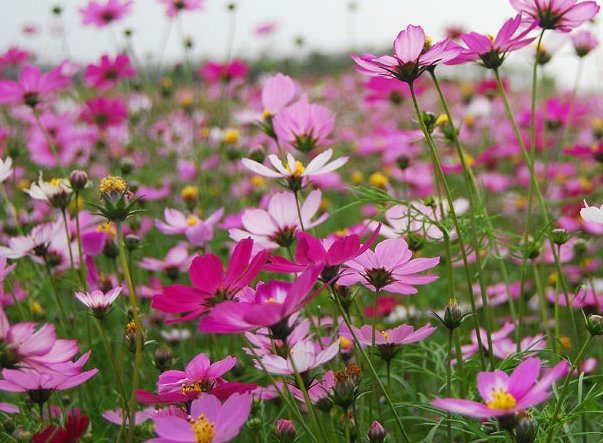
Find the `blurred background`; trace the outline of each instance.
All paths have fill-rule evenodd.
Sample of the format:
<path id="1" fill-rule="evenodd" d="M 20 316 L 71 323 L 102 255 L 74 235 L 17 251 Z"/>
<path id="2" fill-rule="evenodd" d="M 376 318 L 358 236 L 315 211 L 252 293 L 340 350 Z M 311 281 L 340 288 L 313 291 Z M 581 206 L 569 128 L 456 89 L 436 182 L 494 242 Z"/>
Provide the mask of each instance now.
<path id="1" fill-rule="evenodd" d="M 163 52 L 163 64 L 173 64 L 184 59 L 183 39 L 191 42 L 190 57 L 196 63 L 210 59 L 220 61 L 237 56 L 247 61 L 289 59 L 300 61 L 325 60 L 317 55 L 346 60 L 349 53 L 355 51 L 391 52 L 391 43 L 399 31 L 409 23 L 422 25 L 428 34 L 435 39 L 443 37 L 449 27 L 494 34 L 506 18 L 516 14 L 507 0 L 257 0 L 244 0 L 229 2 L 222 0 L 207 0 L 202 11 L 185 12 L 170 24 L 163 5 L 156 0 L 135 0 L 131 13 L 112 27 L 104 29 L 82 26 L 78 9 L 87 4 L 88 0 L 0 0 L 0 52 L 13 46 L 34 51 L 41 63 L 55 63 L 68 57 L 83 63 L 97 60 L 100 54 L 126 46 L 124 30 L 132 30 L 131 47 L 140 62 L 154 65 Z M 546 72 L 555 76 L 562 85 L 573 86 L 577 61 L 567 40 L 567 35 L 549 32 L 544 47 L 556 53 L 553 61 L 547 65 Z M 601 73 L 601 48 L 585 60 L 581 88 L 599 89 Z M 530 64 L 532 47 L 513 57 L 514 64 Z M 59 4 L 64 12 L 59 16 L 53 16 L 51 9 Z M 588 24 L 588 28 L 599 36 L 599 24 Z M 234 11 L 227 8 L 230 3 L 235 5 Z"/>

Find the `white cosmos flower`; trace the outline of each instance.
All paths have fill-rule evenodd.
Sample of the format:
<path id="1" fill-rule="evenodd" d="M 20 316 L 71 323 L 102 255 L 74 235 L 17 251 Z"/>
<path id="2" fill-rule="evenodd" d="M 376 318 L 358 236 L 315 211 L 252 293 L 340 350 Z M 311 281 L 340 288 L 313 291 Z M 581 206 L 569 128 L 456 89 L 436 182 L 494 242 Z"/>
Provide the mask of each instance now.
<path id="1" fill-rule="evenodd" d="M 338 169 L 348 161 L 348 157 L 342 157 L 330 162 L 333 152 L 331 148 L 313 158 L 305 167 L 301 162 L 296 160 L 289 152 L 287 155 L 287 161 L 285 165 L 279 157 L 273 154 L 269 155 L 268 159 L 271 164 L 273 169 L 253 160 L 245 158 L 241 160 L 246 168 L 259 175 L 272 178 L 283 178 L 288 179 L 293 178 L 317 176 L 332 172 Z"/>
<path id="2" fill-rule="evenodd" d="M 586 221 L 592 222 L 594 223 L 603 224 L 603 204 L 599 207 L 594 206 L 590 206 L 584 201 L 585 207 L 581 209 L 580 214 L 582 218 Z"/>
<path id="3" fill-rule="evenodd" d="M 12 175 L 12 158 L 8 157 L 4 160 L 0 159 L 0 183 L 2 183 L 8 178 Z"/>

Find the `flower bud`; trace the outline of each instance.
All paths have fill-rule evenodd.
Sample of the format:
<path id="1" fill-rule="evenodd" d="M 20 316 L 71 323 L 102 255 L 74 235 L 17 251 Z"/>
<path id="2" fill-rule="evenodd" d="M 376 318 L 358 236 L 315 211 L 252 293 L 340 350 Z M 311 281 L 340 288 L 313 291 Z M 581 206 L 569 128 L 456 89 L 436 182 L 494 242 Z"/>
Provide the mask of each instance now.
<path id="1" fill-rule="evenodd" d="M 563 229 L 554 229 L 551 233 L 551 238 L 554 243 L 559 246 L 564 244 L 569 240 L 570 236 L 567 230 Z"/>
<path id="2" fill-rule="evenodd" d="M 124 334 L 124 340 L 126 344 L 132 353 L 134 353 L 136 348 L 136 334 L 137 336 L 136 327 L 134 321 L 130 321 L 126 326 L 126 330 Z M 142 338 L 141 336 L 143 346 L 145 340 L 144 333 L 141 329 Z"/>
<path id="3" fill-rule="evenodd" d="M 425 127 L 427 132 L 430 134 L 434 131 L 436 125 L 437 117 L 436 115 L 432 113 L 427 111 L 423 111 L 421 117 L 423 123 Z"/>
<path id="4" fill-rule="evenodd" d="M 74 191 L 80 191 L 86 188 L 88 181 L 88 177 L 86 171 L 77 170 L 73 170 L 69 176 L 70 185 Z"/>
<path id="5" fill-rule="evenodd" d="M 433 315 L 451 332 L 458 328 L 461 324 L 468 314 L 463 314 L 463 313 L 456 299 L 450 299 L 444 310 L 444 315 L 442 317 L 434 312 Z"/>
<path id="6" fill-rule="evenodd" d="M 134 234 L 129 234 L 125 236 L 124 242 L 125 246 L 128 251 L 134 251 L 139 248 L 140 244 L 140 240 L 138 236 Z"/>
<path id="7" fill-rule="evenodd" d="M 296 440 L 297 432 L 293 421 L 285 419 L 278 419 L 276 426 L 276 435 L 278 443 L 292 443 Z"/>
<path id="8" fill-rule="evenodd" d="M 380 443 L 384 442 L 386 436 L 386 432 L 382 425 L 378 421 L 374 420 L 369 429 L 368 436 L 370 443 Z"/>
<path id="9" fill-rule="evenodd" d="M 51 13 L 54 15 L 58 16 L 62 14 L 63 10 L 63 9 L 60 5 L 56 5 L 51 8 Z"/>
<path id="10" fill-rule="evenodd" d="M 603 319 L 602 315 L 592 314 L 586 318 L 586 327 L 592 336 L 603 335 Z"/>
<path id="11" fill-rule="evenodd" d="M 408 242 L 409 248 L 412 252 L 416 252 L 422 249 L 424 245 L 425 241 L 424 237 L 421 236 L 415 233 L 411 233 L 408 237 Z"/>
<path id="12" fill-rule="evenodd" d="M 263 424 L 261 419 L 258 417 L 252 417 L 248 419 L 246 424 L 249 429 L 254 432 L 259 432 L 261 429 Z"/>
<path id="13" fill-rule="evenodd" d="M 173 360 L 173 351 L 168 347 L 164 345 L 156 349 L 154 355 L 154 363 L 157 368 L 161 372 L 168 370 L 172 366 Z"/>
<path id="14" fill-rule="evenodd" d="M 540 241 L 536 241 L 531 243 L 528 249 L 527 254 L 529 259 L 531 260 L 535 260 L 540 254 L 542 248 L 542 244 Z"/>
<path id="15" fill-rule="evenodd" d="M 123 157 L 119 162 L 119 166 L 121 173 L 125 175 L 129 175 L 133 170 L 135 166 L 134 160 L 130 157 Z"/>
<path id="16" fill-rule="evenodd" d="M 587 244 L 585 240 L 581 239 L 577 239 L 573 246 L 573 251 L 579 258 L 584 254 L 587 252 Z"/>
<path id="17" fill-rule="evenodd" d="M 410 163 L 410 159 L 408 156 L 404 155 L 400 155 L 396 160 L 397 167 L 404 171 L 405 170 L 409 167 Z"/>
<path id="18" fill-rule="evenodd" d="M 518 443 L 533 443 L 536 439 L 537 434 L 538 430 L 537 422 L 532 418 L 526 415 L 520 419 L 516 426 L 515 431 L 516 438 Z"/>

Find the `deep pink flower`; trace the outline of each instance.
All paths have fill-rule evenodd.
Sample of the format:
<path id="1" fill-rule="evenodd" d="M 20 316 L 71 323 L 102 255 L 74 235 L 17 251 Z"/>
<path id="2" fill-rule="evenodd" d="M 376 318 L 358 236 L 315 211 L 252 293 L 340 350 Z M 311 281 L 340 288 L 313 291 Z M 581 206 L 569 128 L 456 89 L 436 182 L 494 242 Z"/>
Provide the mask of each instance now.
<path id="1" fill-rule="evenodd" d="M 233 251 L 225 274 L 219 257 L 214 254 L 208 254 L 194 259 L 189 270 L 189 275 L 194 287 L 178 284 L 165 287 L 161 293 L 154 296 L 151 306 L 155 309 L 171 314 L 188 313 L 187 315 L 176 320 L 167 321 L 169 323 L 186 321 L 198 317 L 205 312 L 212 306 L 219 302 L 231 299 L 254 279 L 263 267 L 267 257 L 266 251 L 260 251 L 252 258 L 253 240 L 248 238 L 239 242 Z"/>
<path id="2" fill-rule="evenodd" d="M 554 29 L 564 32 L 568 32 L 594 17 L 599 12 L 599 7 L 595 1 L 563 0 L 510 0 L 511 5 L 517 12 L 525 14 L 533 18 L 536 24 L 543 29 Z"/>
<path id="3" fill-rule="evenodd" d="M 72 443 L 80 441 L 80 438 L 83 437 L 87 430 L 89 425 L 89 417 L 77 414 L 70 414 L 62 427 L 58 427 L 54 425 L 47 426 L 44 430 L 33 435 L 32 440 L 35 443 Z"/>
<path id="4" fill-rule="evenodd" d="M 401 31 L 393 42 L 395 55 L 385 55 L 377 57 L 371 54 L 357 55 L 352 55 L 352 58 L 357 65 L 356 70 L 363 74 L 374 77 L 378 76 L 393 77 L 407 83 L 412 83 L 427 69 L 449 62 L 459 54 L 459 47 L 448 39 L 444 40 L 432 45 L 430 40 L 426 38 L 424 31 L 420 26 L 408 25 L 407 29 Z"/>
<path id="5" fill-rule="evenodd" d="M 17 81 L 13 80 L 0 80 L 0 104 L 23 104 L 33 108 L 45 100 L 49 94 L 63 88 L 69 84 L 70 79 L 64 76 L 56 69 L 46 73 L 42 73 L 38 67 L 33 65 L 27 64 L 22 68 Z"/>
<path id="6" fill-rule="evenodd" d="M 323 106 L 315 104 L 310 104 L 305 100 L 301 100 L 279 111 L 272 121 L 275 133 L 281 143 L 294 148 L 302 152 L 308 152 L 317 147 L 323 146 L 331 142 L 329 137 L 334 128 L 335 122 L 335 116 L 328 109 Z"/>
<path id="7" fill-rule="evenodd" d="M 168 17 L 174 17 L 183 11 L 190 11 L 201 10 L 206 0 L 159 0 L 159 2 L 166 6 L 166 13 Z"/>
<path id="8" fill-rule="evenodd" d="M 91 64 L 87 66 L 84 72 L 84 81 L 87 86 L 94 87 L 100 89 L 108 89 L 116 87 L 123 78 L 132 78 L 136 75 L 136 71 L 131 64 L 130 59 L 127 54 L 118 54 L 113 60 L 107 55 L 102 55 L 98 65 Z"/>
<path id="9" fill-rule="evenodd" d="M 122 100 L 102 97 L 86 100 L 84 109 L 82 110 L 81 117 L 85 122 L 92 125 L 96 125 L 99 129 L 104 130 L 110 127 L 120 125 L 126 120 L 128 113 L 127 108 Z"/>
<path id="10" fill-rule="evenodd" d="M 17 66 L 22 64 L 28 61 L 31 56 L 30 52 L 21 49 L 16 47 L 9 47 L 5 52 L 0 55 L 0 70 L 12 66 Z"/>
<path id="11" fill-rule="evenodd" d="M 235 394 L 222 404 L 219 399 L 212 395 L 205 395 L 192 402 L 190 409 L 191 419 L 187 420 L 176 416 L 160 417 L 153 418 L 155 424 L 154 431 L 160 437 L 147 440 L 148 443 L 190 443 L 201 442 L 222 443 L 230 441 L 238 435 L 241 428 L 250 414 L 252 397 L 248 394 L 241 395 Z"/>
<path id="12" fill-rule="evenodd" d="M 133 1 L 131 0 L 107 0 L 106 4 L 95 1 L 91 1 L 84 7 L 79 9 L 84 25 L 93 25 L 99 28 L 101 28 L 121 19 L 130 11 Z"/>
<path id="13" fill-rule="evenodd" d="M 412 259 L 412 253 L 409 249 L 407 243 L 401 238 L 384 240 L 377 245 L 374 252 L 369 249 L 359 256 L 349 261 L 344 265 L 348 268 L 343 271 L 338 283 L 344 285 L 351 285 L 359 282 L 374 291 L 381 290 L 401 294 L 416 294 L 417 290 L 414 286 L 432 282 L 439 277 L 431 275 L 415 275 L 418 273 L 434 267 L 439 263 L 440 257 Z"/>
<path id="14" fill-rule="evenodd" d="M 197 71 L 197 74 L 203 78 L 207 83 L 214 84 L 221 82 L 229 82 L 233 80 L 245 78 L 248 72 L 249 67 L 246 63 L 238 59 L 234 59 L 230 63 L 224 64 L 213 62 L 209 62 Z"/>
<path id="15" fill-rule="evenodd" d="M 535 38 L 527 36 L 534 27 L 534 23 L 527 27 L 523 26 L 521 14 L 519 14 L 515 17 L 507 20 L 500 29 L 495 38 L 488 35 L 481 34 L 474 32 L 463 34 L 461 37 L 468 49 L 463 49 L 453 63 L 461 63 L 469 61 L 480 61 L 483 66 L 489 69 L 497 69 L 503 62 L 508 54 L 526 46 L 532 42 Z"/>
<path id="16" fill-rule="evenodd" d="M 537 358 L 528 358 L 519 365 L 510 376 L 499 370 L 491 372 L 479 372 L 477 379 L 477 386 L 484 403 L 461 399 L 450 398 L 436 399 L 431 403 L 437 407 L 455 413 L 477 418 L 499 417 L 516 413 L 543 402 L 551 396 L 549 389 L 556 380 L 568 373 L 569 367 L 568 363 L 564 360 L 547 372 L 537 381 L 541 366 L 541 361 Z"/>
<path id="17" fill-rule="evenodd" d="M 266 284 L 259 285 L 252 299 L 238 301 L 226 301 L 217 305 L 210 310 L 209 314 L 201 319 L 199 328 L 202 332 L 217 333 L 236 333 L 264 327 L 269 327 L 279 324 L 278 332 L 273 330 L 273 335 L 277 336 L 282 339 L 286 337 L 290 331 L 286 323 L 286 319 L 299 310 L 315 297 L 319 292 L 310 293 L 322 269 L 322 266 L 314 266 L 304 272 L 293 282 L 271 281 Z"/>

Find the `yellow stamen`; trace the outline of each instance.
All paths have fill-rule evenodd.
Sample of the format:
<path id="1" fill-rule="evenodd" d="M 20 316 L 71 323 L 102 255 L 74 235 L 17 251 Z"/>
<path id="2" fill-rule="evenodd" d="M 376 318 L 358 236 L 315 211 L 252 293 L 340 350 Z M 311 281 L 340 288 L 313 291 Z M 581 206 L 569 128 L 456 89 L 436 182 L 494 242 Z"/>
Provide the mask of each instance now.
<path id="1" fill-rule="evenodd" d="M 380 331 L 381 334 L 385 340 L 388 340 L 389 338 L 389 334 L 385 331 Z"/>
<path id="2" fill-rule="evenodd" d="M 305 168 L 301 162 L 296 160 L 295 165 L 295 171 L 291 171 L 291 170 L 288 164 L 285 166 L 287 171 L 293 175 L 291 176 L 297 177 L 301 176 L 305 170 Z"/>
<path id="3" fill-rule="evenodd" d="M 97 232 L 104 232 L 108 233 L 111 238 L 115 237 L 116 233 L 116 231 L 112 223 L 107 221 L 97 226 L 96 231 Z"/>
<path id="4" fill-rule="evenodd" d="M 50 184 L 53 186 L 58 187 L 63 181 L 63 179 L 59 178 L 53 178 L 50 180 Z"/>
<path id="5" fill-rule="evenodd" d="M 254 187 L 262 187 L 266 185 L 266 181 L 263 177 L 256 175 L 255 175 L 250 178 L 250 182 L 253 186 Z"/>
<path id="6" fill-rule="evenodd" d="M 199 219 L 195 216 L 193 215 L 189 215 L 187 222 L 188 226 L 192 227 L 199 223 Z"/>
<path id="7" fill-rule="evenodd" d="M 352 341 L 350 340 L 346 337 L 341 337 L 340 340 L 340 349 L 345 350 L 350 349 L 352 345 Z"/>
<path id="8" fill-rule="evenodd" d="M 197 200 L 199 196 L 199 190 L 197 186 L 191 185 L 187 185 L 182 189 L 181 193 L 181 197 L 185 200 Z"/>
<path id="9" fill-rule="evenodd" d="M 505 390 L 497 390 L 492 393 L 492 401 L 486 401 L 486 405 L 487 405 L 489 409 L 498 410 L 510 410 L 516 406 L 516 399 L 510 394 Z"/>
<path id="10" fill-rule="evenodd" d="M 191 424 L 194 435 L 195 443 L 211 443 L 215 436 L 215 423 L 211 422 L 202 414 L 197 417 L 196 421 L 191 420 Z"/>
<path id="11" fill-rule="evenodd" d="M 389 180 L 387 176 L 381 172 L 377 172 L 373 173 L 369 178 L 369 184 L 374 187 L 384 188 L 389 182 Z"/>
<path id="12" fill-rule="evenodd" d="M 265 120 L 268 120 L 271 116 L 270 112 L 266 109 L 264 109 L 263 112 L 263 116 Z"/>
<path id="13" fill-rule="evenodd" d="M 237 143 L 239 141 L 240 135 L 239 131 L 236 129 L 229 129 L 225 131 L 224 130 L 223 139 L 224 143 L 231 144 Z"/>
<path id="14" fill-rule="evenodd" d="M 114 191 L 120 192 L 124 192 L 127 187 L 127 182 L 123 179 L 119 177 L 112 176 L 108 176 L 101 180 L 100 187 L 100 193 L 108 193 Z"/>

